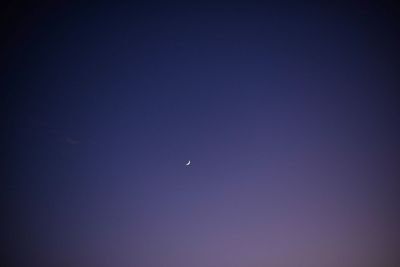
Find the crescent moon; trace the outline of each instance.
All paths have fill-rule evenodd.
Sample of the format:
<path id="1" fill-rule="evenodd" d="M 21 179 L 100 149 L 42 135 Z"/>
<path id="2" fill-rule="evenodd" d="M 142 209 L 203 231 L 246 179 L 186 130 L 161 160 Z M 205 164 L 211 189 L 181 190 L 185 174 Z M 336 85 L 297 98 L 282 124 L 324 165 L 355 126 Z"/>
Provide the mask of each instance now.
<path id="1" fill-rule="evenodd" d="M 186 165 L 187 166 L 189 166 L 191 163 L 190 159 Z"/>

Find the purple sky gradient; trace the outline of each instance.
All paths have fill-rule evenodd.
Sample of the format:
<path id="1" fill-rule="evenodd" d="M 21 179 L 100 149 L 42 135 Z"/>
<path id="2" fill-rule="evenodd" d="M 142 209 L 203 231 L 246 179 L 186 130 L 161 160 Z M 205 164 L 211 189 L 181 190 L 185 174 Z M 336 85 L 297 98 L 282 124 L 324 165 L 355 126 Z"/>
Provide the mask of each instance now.
<path id="1" fill-rule="evenodd" d="M 290 6 L 238 4 L 222 5 L 197 4 L 80 6 L 66 5 L 51 9 L 30 29 L 24 42 L 14 44 L 6 73 L 6 84 L 10 90 L 7 96 L 6 162 L 8 166 L 4 194 L 10 215 L 4 228 L 8 232 L 3 245 L 17 266 L 72 266 L 239 267 L 278 266 L 314 267 L 396 266 L 395 244 L 398 240 L 396 176 L 398 172 L 398 122 L 395 92 L 399 84 L 394 71 L 395 45 L 394 28 L 389 6 Z"/>

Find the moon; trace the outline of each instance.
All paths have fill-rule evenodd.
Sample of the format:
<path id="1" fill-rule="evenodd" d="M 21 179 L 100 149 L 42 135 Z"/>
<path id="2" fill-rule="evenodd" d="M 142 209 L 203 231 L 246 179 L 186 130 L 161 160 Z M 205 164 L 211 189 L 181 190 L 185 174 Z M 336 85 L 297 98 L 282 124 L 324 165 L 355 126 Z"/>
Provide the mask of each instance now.
<path id="1" fill-rule="evenodd" d="M 186 166 L 189 166 L 191 163 L 190 159 L 186 164 Z"/>

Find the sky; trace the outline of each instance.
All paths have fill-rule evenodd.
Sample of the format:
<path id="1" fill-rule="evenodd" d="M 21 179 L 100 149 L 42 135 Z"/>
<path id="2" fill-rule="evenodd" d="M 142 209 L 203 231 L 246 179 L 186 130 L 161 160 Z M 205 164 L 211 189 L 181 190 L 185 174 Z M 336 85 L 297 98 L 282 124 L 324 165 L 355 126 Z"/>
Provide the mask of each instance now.
<path id="1" fill-rule="evenodd" d="M 2 136 L 2 195 L 6 213 L 1 244 L 7 266 L 44 266 L 254 267 L 258 266 L 301 267 L 397 266 L 396 244 L 399 240 L 398 196 L 399 122 L 396 92 L 398 81 L 396 70 L 398 39 L 397 10 L 390 4 L 369 5 L 353 2 L 343 5 L 270 4 L 189 2 L 180 2 L 82 5 L 69 3 L 28 5 L 10 4 L 3 12 L 6 42 L 1 47 L 3 131 Z"/>

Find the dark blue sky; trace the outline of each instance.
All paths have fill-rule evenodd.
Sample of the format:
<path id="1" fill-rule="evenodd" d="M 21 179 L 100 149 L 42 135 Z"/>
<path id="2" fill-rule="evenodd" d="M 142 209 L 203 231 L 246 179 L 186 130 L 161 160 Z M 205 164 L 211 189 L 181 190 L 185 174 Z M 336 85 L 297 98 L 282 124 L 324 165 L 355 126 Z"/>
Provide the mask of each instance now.
<path id="1" fill-rule="evenodd" d="M 211 4 L 199 3 L 81 5 L 63 4 L 33 8 L 20 6 L 8 9 L 8 40 L 3 49 L 5 126 L 4 137 L 5 165 L 4 194 L 9 215 L 4 229 L 8 232 L 3 245 L 18 266 L 131 266 L 178 267 L 239 266 L 386 266 L 394 262 L 394 234 L 397 229 L 395 180 L 398 170 L 398 121 L 395 90 L 399 86 L 395 70 L 397 40 L 395 22 L 396 10 L 390 5 L 367 5 L 349 4 L 345 6 L 252 4 L 248 3 Z M 192 166 L 184 166 L 189 159 Z"/>

